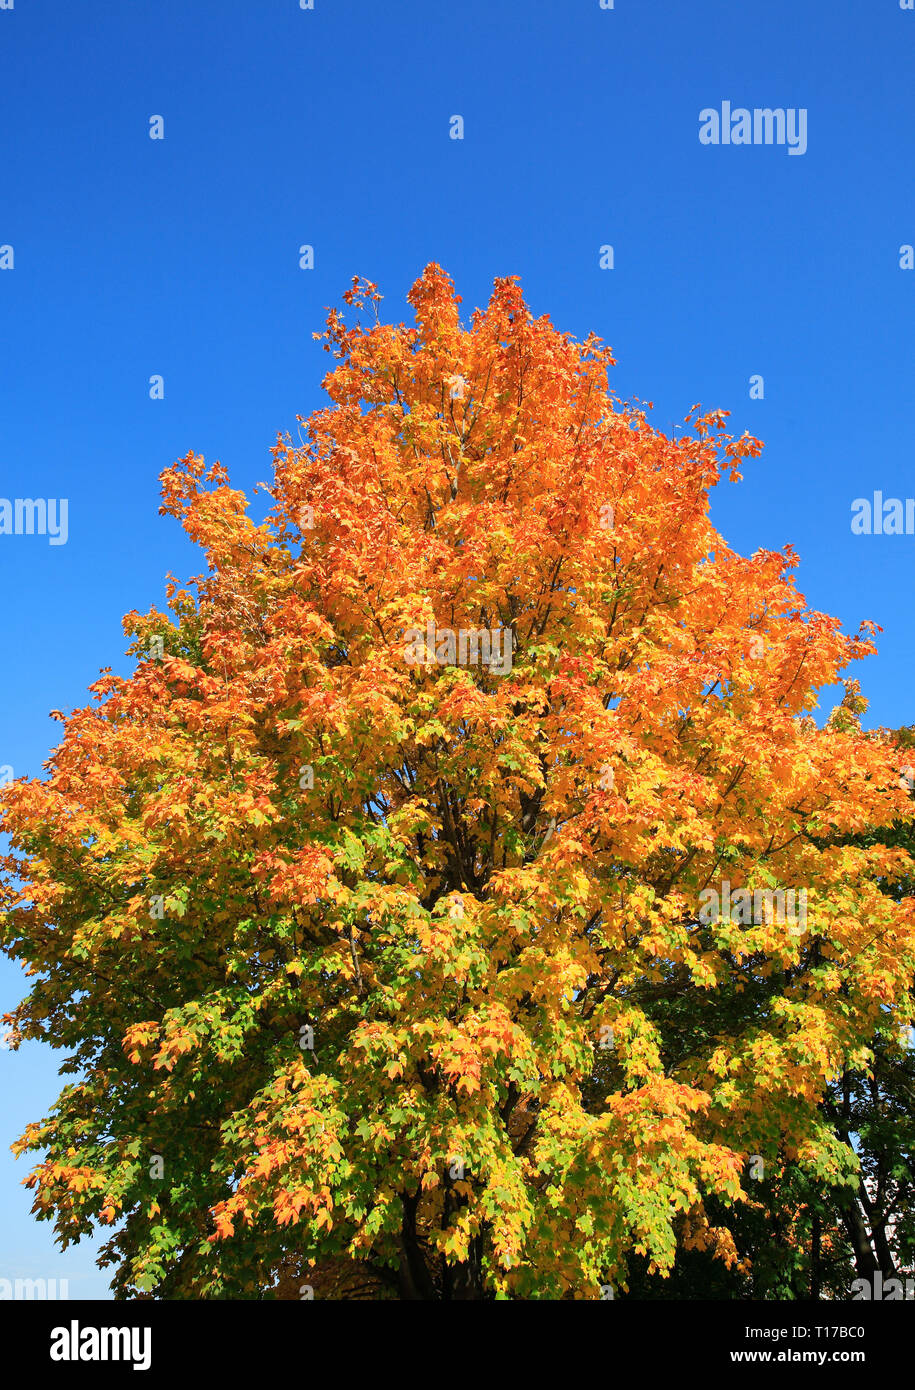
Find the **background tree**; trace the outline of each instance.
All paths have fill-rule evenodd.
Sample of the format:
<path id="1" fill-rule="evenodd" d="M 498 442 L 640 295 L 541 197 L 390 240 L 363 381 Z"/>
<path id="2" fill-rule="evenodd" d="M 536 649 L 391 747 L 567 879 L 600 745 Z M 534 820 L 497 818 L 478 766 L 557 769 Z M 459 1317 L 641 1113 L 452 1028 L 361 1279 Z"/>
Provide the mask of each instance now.
<path id="1" fill-rule="evenodd" d="M 894 744 L 837 724 L 820 731 L 809 716 L 819 689 L 872 648 L 870 624 L 852 638 L 797 594 L 792 551 L 737 555 L 709 523 L 709 489 L 762 446 L 724 432 L 724 412 L 690 412 L 685 435 L 670 440 L 607 391 L 611 352 L 592 336 L 580 344 L 528 312 L 515 279 L 498 280 L 488 306 L 463 327 L 450 280 L 433 264 L 411 290 L 415 327 L 379 323 L 375 286 L 357 280 L 345 299 L 369 320 L 327 319 L 330 406 L 308 419 L 302 447 L 277 439 L 269 516 L 255 524 L 222 467 L 191 454 L 163 474 L 163 507 L 205 551 L 208 573 L 169 591 L 169 610 L 125 619 L 138 667 L 128 680 L 103 672 L 88 706 L 69 715 L 44 779 L 15 782 L 3 792 L 3 827 L 9 834 L 1 941 L 34 980 L 12 1023 L 16 1034 L 64 1049 L 72 1082 L 18 1146 L 44 1154 L 30 1175 L 36 1210 L 68 1242 L 107 1222 L 115 1291 L 169 1297 L 275 1297 L 299 1283 L 360 1298 L 597 1297 L 599 1286 L 672 1269 L 679 1245 L 737 1267 L 733 1232 L 716 1215 L 752 1198 L 747 1164 L 795 1162 L 823 1185 L 846 1176 L 847 1150 L 823 1112 L 830 1081 L 864 1065 L 878 1019 L 908 1023 L 915 944 L 913 901 L 880 890 L 911 870 L 903 847 L 833 841 L 910 816 Z M 807 889 L 808 925 L 699 919 L 700 894 L 727 879 L 734 890 Z M 512 669 L 452 660 L 447 634 L 464 628 L 510 635 Z M 424 660 L 410 660 L 412 628 L 431 632 Z"/>

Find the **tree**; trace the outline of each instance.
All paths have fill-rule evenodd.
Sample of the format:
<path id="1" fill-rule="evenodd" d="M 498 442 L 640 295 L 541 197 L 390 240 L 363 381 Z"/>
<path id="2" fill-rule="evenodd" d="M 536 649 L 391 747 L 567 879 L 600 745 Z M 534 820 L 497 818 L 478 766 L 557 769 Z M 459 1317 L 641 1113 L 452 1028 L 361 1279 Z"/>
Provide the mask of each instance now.
<path id="1" fill-rule="evenodd" d="M 811 720 L 818 690 L 873 647 L 871 623 L 851 638 L 797 593 L 792 550 L 739 556 L 709 523 L 709 490 L 762 445 L 725 433 L 725 412 L 691 410 L 683 435 L 668 439 L 607 389 L 611 353 L 593 334 L 580 343 L 529 313 L 515 278 L 502 279 L 465 328 L 449 278 L 432 264 L 410 291 L 416 326 L 381 324 L 376 287 L 358 278 L 344 298 L 367 322 L 331 310 L 323 343 L 336 362 L 324 383 L 332 403 L 309 418 L 300 447 L 278 436 L 269 515 L 257 524 L 223 468 L 191 453 L 162 475 L 163 507 L 205 551 L 208 573 L 168 590 L 169 610 L 124 619 L 137 669 L 127 680 L 103 670 L 89 705 L 68 715 L 45 777 L 5 788 L 4 948 L 32 970 L 32 990 L 11 1019 L 15 1039 L 38 1038 L 64 1050 L 72 1080 L 45 1121 L 29 1126 L 17 1148 L 43 1153 L 27 1181 L 64 1244 L 107 1222 L 117 1295 L 272 1298 L 299 1286 L 358 1298 L 598 1297 L 601 1284 L 626 1288 L 630 1270 L 670 1271 L 679 1246 L 737 1261 L 731 1231 L 708 1216 L 751 1201 L 753 1164 L 788 1156 L 829 1182 L 843 1175 L 846 1151 L 821 1111 L 829 1080 L 864 1059 L 878 1016 L 908 1022 L 915 944 L 912 897 L 897 901 L 876 886 L 911 872 L 905 848 L 819 843 L 911 815 L 894 742 Z"/>

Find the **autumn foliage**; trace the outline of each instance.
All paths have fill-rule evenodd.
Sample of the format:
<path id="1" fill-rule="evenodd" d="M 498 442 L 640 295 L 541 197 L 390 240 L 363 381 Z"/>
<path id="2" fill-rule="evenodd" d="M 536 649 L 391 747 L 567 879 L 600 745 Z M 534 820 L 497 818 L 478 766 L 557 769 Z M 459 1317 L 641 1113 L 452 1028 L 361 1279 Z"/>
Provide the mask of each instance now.
<path id="1" fill-rule="evenodd" d="M 861 731 L 854 687 L 823 729 L 811 717 L 820 690 L 873 649 L 871 624 L 851 638 L 796 591 L 791 548 L 740 556 L 709 523 L 709 491 L 762 447 L 726 433 L 724 412 L 691 412 L 683 433 L 669 439 L 607 390 L 611 353 L 594 336 L 580 343 L 529 313 L 515 278 L 497 281 L 489 305 L 463 326 L 450 280 L 432 264 L 410 291 L 415 326 L 380 323 L 375 286 L 359 280 L 327 322 L 329 406 L 305 420 L 301 443 L 278 438 L 266 520 L 256 522 L 223 468 L 192 453 L 162 475 L 163 508 L 205 552 L 207 573 L 169 591 L 168 611 L 124 619 L 137 669 L 128 680 L 103 672 L 89 705 L 68 715 L 44 779 L 15 781 L 1 796 L 9 842 L 0 941 L 31 970 L 31 991 L 12 1018 L 15 1035 L 64 1049 L 71 1078 L 49 1118 L 30 1126 L 17 1147 L 42 1154 L 30 1177 L 37 1215 L 52 1219 L 65 1243 L 106 1222 L 117 1294 L 263 1299 L 310 1284 L 318 1295 L 421 1298 L 596 1298 L 603 1283 L 625 1291 L 633 1261 L 665 1273 L 682 1250 L 704 1250 L 734 1269 L 745 1258 L 723 1213 L 755 1202 L 750 1163 L 797 1164 L 825 1184 L 855 1167 L 820 1105 L 830 1077 L 868 1065 L 872 1040 L 910 1022 L 915 948 L 915 900 L 882 891 L 912 868 L 903 848 L 849 838 L 911 816 L 894 739 Z M 700 893 L 726 879 L 734 890 L 806 889 L 807 922 L 700 920 Z M 406 633 L 430 628 L 511 633 L 511 668 L 405 658 Z"/>

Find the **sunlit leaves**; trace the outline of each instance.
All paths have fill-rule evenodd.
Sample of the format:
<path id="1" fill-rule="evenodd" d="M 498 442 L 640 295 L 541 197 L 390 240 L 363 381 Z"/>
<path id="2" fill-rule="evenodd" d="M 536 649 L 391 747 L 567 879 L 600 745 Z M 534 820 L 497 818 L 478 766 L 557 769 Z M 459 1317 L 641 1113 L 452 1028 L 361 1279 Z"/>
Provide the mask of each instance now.
<path id="1" fill-rule="evenodd" d="M 888 896 L 877 883 L 912 874 L 904 848 L 839 844 L 839 837 L 910 815 L 893 739 L 863 734 L 856 689 L 822 732 L 809 717 L 820 689 L 872 648 L 870 628 L 851 639 L 796 593 L 791 549 L 739 556 L 709 523 L 709 490 L 761 447 L 724 433 L 724 412 L 692 412 L 689 431 L 672 441 L 606 390 L 612 355 L 595 337 L 580 345 L 528 311 L 512 278 L 463 326 L 448 277 L 431 265 L 411 292 L 416 328 L 328 319 L 329 405 L 275 444 L 269 512 L 256 522 L 223 468 L 192 453 L 162 474 L 162 506 L 203 550 L 206 574 L 168 592 L 169 610 L 125 619 L 137 668 L 128 680 L 103 672 L 88 706 L 69 715 L 45 777 L 4 787 L 3 947 L 32 968 L 32 991 L 15 1016 L 21 1034 L 65 1049 L 77 1080 L 19 1148 L 48 1152 L 31 1177 L 37 1208 L 67 1240 L 104 1222 L 118 1291 L 177 1297 L 268 1297 L 303 1270 L 329 1292 L 357 1265 L 381 1296 L 593 1297 L 598 1282 L 625 1282 L 636 1255 L 664 1274 L 680 1248 L 703 1248 L 734 1264 L 735 1244 L 704 1208 L 745 1202 L 745 1155 L 801 1152 L 810 1166 L 836 1163 L 818 1111 L 827 1082 L 846 1063 L 862 1064 L 880 1011 L 904 1022 L 915 954 L 912 898 Z M 699 920 L 700 892 L 726 878 L 736 889 L 805 888 L 811 917 L 802 935 L 771 914 L 751 923 Z M 408 628 L 509 632 L 512 670 L 405 660 Z M 347 305 L 376 307 L 375 287 L 356 281 Z"/>

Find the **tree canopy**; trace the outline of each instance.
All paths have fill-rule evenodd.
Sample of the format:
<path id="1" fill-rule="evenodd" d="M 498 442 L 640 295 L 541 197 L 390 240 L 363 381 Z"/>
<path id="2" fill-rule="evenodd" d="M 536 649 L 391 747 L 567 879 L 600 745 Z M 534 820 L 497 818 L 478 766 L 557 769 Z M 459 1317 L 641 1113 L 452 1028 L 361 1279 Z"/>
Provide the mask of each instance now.
<path id="1" fill-rule="evenodd" d="M 103 670 L 87 706 L 69 713 L 43 778 L 17 780 L 0 792 L 6 855 L 0 941 L 30 971 L 31 991 L 10 1019 L 15 1040 L 38 1039 L 64 1051 L 69 1081 L 49 1116 L 29 1126 L 17 1148 L 40 1155 L 29 1178 L 36 1209 L 67 1243 L 105 1224 L 116 1294 L 173 1298 L 272 1298 L 289 1289 L 385 1298 L 592 1298 L 667 1274 L 694 1251 L 733 1273 L 745 1267 L 738 1239 L 768 1181 L 829 1188 L 856 1182 L 854 1154 L 827 1110 L 845 1075 L 868 1077 L 878 1038 L 889 1049 L 912 1016 L 915 901 L 908 892 L 911 803 L 898 737 L 861 731 L 854 686 L 824 728 L 811 717 L 821 691 L 874 649 L 872 622 L 850 636 L 797 592 L 792 548 L 741 556 L 710 524 L 710 490 L 761 452 L 759 440 L 726 433 L 726 412 L 694 409 L 671 438 L 608 388 L 611 351 L 593 335 L 580 342 L 529 311 L 513 276 L 463 325 L 450 279 L 431 264 L 410 291 L 414 325 L 381 323 L 376 286 L 358 279 L 326 323 L 329 404 L 276 441 L 267 515 L 258 522 L 222 466 L 191 453 L 162 474 L 163 508 L 206 556 L 206 572 L 169 588 L 167 609 L 124 619 L 137 669 L 126 679 Z"/>

